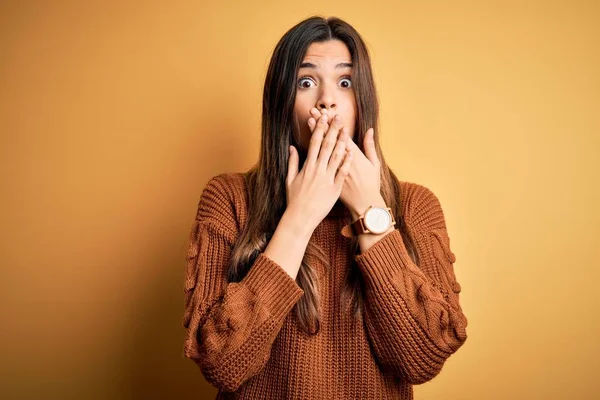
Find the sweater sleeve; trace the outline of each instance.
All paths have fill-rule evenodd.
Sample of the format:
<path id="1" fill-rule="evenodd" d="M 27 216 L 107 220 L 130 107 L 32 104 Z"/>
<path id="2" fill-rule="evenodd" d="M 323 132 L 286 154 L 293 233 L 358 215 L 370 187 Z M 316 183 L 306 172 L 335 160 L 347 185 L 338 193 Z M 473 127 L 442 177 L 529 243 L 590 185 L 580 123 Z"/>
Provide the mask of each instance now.
<path id="1" fill-rule="evenodd" d="M 226 279 L 226 269 L 237 232 L 233 203 L 226 195 L 223 180 L 213 179 L 207 185 L 200 199 L 197 216 L 191 230 L 187 252 L 184 287 L 185 299 L 185 312 L 182 325 L 187 329 L 184 341 L 183 357 L 192 359 L 200 368 L 206 380 L 216 387 L 225 391 L 235 391 L 247 380 L 258 373 L 264 366 L 269 358 L 272 345 L 287 315 L 304 292 L 282 267 L 260 252 L 249 271 L 241 281 L 228 283 Z"/>
<path id="2" fill-rule="evenodd" d="M 447 359 L 460 348 L 467 338 L 466 328 L 467 320 L 459 303 L 460 284 L 456 280 L 453 267 L 455 256 L 451 251 L 443 212 L 436 196 L 424 186 L 419 186 L 420 191 L 411 202 L 415 209 L 407 222 L 414 232 L 414 238 L 420 254 L 420 267 L 414 264 L 408 253 L 399 230 L 392 231 L 361 254 L 354 256 L 365 281 L 365 297 L 364 320 L 368 336 L 380 365 L 412 384 L 423 384 L 438 375 Z"/>

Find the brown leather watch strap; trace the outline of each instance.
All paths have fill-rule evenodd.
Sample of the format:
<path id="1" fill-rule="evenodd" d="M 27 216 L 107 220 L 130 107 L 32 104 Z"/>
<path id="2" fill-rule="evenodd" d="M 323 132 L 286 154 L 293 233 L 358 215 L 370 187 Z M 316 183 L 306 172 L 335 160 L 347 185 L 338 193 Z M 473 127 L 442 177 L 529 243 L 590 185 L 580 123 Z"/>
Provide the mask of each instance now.
<path id="1" fill-rule="evenodd" d="M 344 236 L 350 238 L 356 236 L 365 232 L 365 230 L 362 224 L 362 219 L 363 221 L 364 216 L 362 216 L 357 220 L 352 223 L 346 225 L 342 228 L 341 233 Z"/>

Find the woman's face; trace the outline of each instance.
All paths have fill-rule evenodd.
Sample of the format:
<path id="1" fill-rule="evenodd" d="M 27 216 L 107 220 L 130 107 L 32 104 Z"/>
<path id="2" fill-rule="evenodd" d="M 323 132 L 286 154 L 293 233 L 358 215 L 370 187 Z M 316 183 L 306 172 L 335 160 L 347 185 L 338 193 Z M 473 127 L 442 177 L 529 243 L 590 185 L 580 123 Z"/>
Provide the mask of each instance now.
<path id="1" fill-rule="evenodd" d="M 308 123 L 311 108 L 316 108 L 320 111 L 327 110 L 329 121 L 336 115 L 341 115 L 343 127 L 347 127 L 351 138 L 354 138 L 355 121 L 357 112 L 351 73 L 351 55 L 345 44 L 339 40 L 330 40 L 322 43 L 313 42 L 309 47 L 298 71 L 294 111 L 296 128 L 300 135 L 301 152 L 306 152 L 310 143 L 311 133 Z"/>

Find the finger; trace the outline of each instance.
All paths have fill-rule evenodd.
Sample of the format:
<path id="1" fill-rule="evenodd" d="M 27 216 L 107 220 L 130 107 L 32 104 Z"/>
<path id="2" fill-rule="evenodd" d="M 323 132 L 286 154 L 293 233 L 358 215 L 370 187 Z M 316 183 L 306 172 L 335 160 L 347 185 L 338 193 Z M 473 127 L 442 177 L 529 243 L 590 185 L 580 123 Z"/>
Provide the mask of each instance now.
<path id="1" fill-rule="evenodd" d="M 375 144 L 373 136 L 374 134 L 374 129 L 370 128 L 367 132 L 364 139 L 364 143 L 365 155 L 374 166 L 379 166 L 379 162 L 375 147 Z"/>
<path id="2" fill-rule="evenodd" d="M 313 118 L 317 119 L 323 115 L 328 115 L 329 120 L 331 121 L 333 117 L 333 113 L 326 109 L 324 109 L 320 110 L 314 107 L 310 110 L 310 113 Z"/>
<path id="3" fill-rule="evenodd" d="M 306 162 L 310 164 L 314 164 L 317 160 L 323 139 L 324 134 L 326 131 L 328 126 L 327 121 L 327 116 L 323 116 L 317 122 L 316 126 L 311 136 L 309 147 L 307 154 Z"/>
<path id="4" fill-rule="evenodd" d="M 327 133 L 322 142 L 320 151 L 318 159 L 318 165 L 326 169 L 330 159 L 333 150 L 336 144 L 340 130 L 342 127 L 341 122 L 341 118 L 337 115 L 336 115 L 329 127 Z M 321 117 L 324 118 L 325 116 Z"/>
<path id="5" fill-rule="evenodd" d="M 299 159 L 298 154 L 294 146 L 290 146 L 289 149 L 290 155 L 289 153 L 288 167 L 288 171 L 287 175 L 286 182 L 288 186 L 293 182 L 298 173 L 299 163 Z"/>
<path id="6" fill-rule="evenodd" d="M 349 175 L 353 159 L 353 152 L 347 152 L 342 165 L 339 169 L 335 178 L 335 183 L 339 190 L 341 191 L 345 180 Z"/>
<path id="7" fill-rule="evenodd" d="M 339 136 L 336 144 L 328 164 L 327 169 L 328 173 L 335 175 L 336 172 L 344 159 L 346 152 L 346 142 L 349 136 L 347 128 L 343 127 L 341 132 Z"/>
<path id="8" fill-rule="evenodd" d="M 324 109 L 323 115 L 317 108 L 314 107 L 309 110 L 309 115 L 312 117 L 308 119 L 309 128 L 311 128 L 311 133 L 313 129 L 314 131 L 314 127 L 321 117 L 327 113 L 326 109 L 325 111 Z M 328 117 L 329 119 L 329 114 Z"/>
<path id="9" fill-rule="evenodd" d="M 347 142 L 346 150 L 351 151 L 356 151 L 356 150 L 360 151 L 360 149 L 356 143 L 354 142 L 353 138 L 349 138 L 349 139 Z"/>
<path id="10" fill-rule="evenodd" d="M 317 108 L 313 107 L 309 112 L 311 117 L 312 117 L 316 119 L 320 118 L 321 114 L 322 115 L 320 111 Z"/>
<path id="11" fill-rule="evenodd" d="M 311 133 L 313 132 L 316 125 L 316 119 L 311 117 L 311 118 L 308 119 L 308 123 Z"/>

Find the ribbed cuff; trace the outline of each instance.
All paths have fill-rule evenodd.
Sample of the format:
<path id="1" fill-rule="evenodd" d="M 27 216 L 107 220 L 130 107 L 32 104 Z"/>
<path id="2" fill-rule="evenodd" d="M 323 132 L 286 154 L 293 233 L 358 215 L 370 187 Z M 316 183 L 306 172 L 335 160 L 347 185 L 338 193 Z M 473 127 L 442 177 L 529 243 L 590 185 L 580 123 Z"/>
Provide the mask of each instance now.
<path id="1" fill-rule="evenodd" d="M 386 235 L 363 253 L 353 256 L 362 272 L 365 279 L 370 284 L 378 286 L 382 284 L 386 284 L 394 279 L 397 279 L 399 270 L 408 266 L 413 262 L 406 248 L 399 230 L 396 229 Z"/>
<path id="2" fill-rule="evenodd" d="M 294 279 L 278 264 L 266 256 L 261 252 L 252 267 L 242 281 L 252 292 L 256 294 L 260 302 L 271 314 L 274 319 L 281 320 L 288 314 L 298 300 L 303 296 L 304 292 L 298 285 Z"/>

